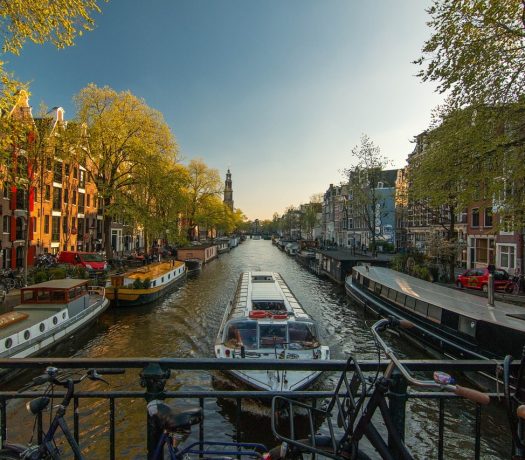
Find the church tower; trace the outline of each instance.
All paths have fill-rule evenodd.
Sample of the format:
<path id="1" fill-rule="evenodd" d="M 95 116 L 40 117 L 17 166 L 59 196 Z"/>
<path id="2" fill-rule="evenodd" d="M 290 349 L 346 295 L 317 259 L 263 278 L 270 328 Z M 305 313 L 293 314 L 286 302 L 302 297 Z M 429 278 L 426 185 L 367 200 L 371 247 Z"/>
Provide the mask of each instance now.
<path id="1" fill-rule="evenodd" d="M 224 198 L 223 202 L 229 207 L 232 212 L 234 207 L 233 197 L 233 193 L 231 175 L 229 168 L 226 175 L 226 176 L 224 192 Z"/>

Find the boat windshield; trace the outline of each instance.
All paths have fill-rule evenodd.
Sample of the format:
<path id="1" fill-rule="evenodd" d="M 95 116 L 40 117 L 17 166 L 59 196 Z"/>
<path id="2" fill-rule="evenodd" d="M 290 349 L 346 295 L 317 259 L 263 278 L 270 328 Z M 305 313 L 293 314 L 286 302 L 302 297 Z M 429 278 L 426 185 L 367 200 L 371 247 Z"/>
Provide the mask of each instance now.
<path id="1" fill-rule="evenodd" d="M 253 349 L 257 348 L 257 321 L 245 320 L 247 321 L 231 321 L 226 327 L 226 332 L 224 340 L 224 346 L 232 348 L 239 348 L 243 346 L 247 349 Z"/>
<path id="2" fill-rule="evenodd" d="M 260 340 L 260 348 L 273 347 L 287 343 L 287 328 L 286 324 L 259 324 Z"/>
<path id="3" fill-rule="evenodd" d="M 320 347 L 315 324 L 306 322 L 293 321 L 295 322 L 289 322 L 288 326 L 289 336 L 289 349 L 310 349 Z"/>

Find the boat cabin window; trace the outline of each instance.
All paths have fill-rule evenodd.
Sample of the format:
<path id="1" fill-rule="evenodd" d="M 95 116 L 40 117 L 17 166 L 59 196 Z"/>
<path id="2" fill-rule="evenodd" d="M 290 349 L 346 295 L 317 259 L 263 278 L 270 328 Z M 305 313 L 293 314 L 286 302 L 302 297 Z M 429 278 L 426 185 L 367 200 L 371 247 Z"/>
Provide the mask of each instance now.
<path id="1" fill-rule="evenodd" d="M 288 326 L 289 340 L 289 349 L 309 349 L 319 347 L 319 342 L 315 325 L 312 323 L 295 321 L 297 322 L 289 322 Z"/>
<path id="2" fill-rule="evenodd" d="M 66 290 L 56 290 L 45 288 L 39 289 L 23 289 L 21 293 L 21 304 L 36 303 L 66 303 Z"/>
<path id="3" fill-rule="evenodd" d="M 231 348 L 239 348 L 243 346 L 247 349 L 253 349 L 257 348 L 257 321 L 232 321 L 226 325 L 225 330 L 224 345 Z"/>
<path id="4" fill-rule="evenodd" d="M 272 282 L 274 281 L 272 275 L 253 275 L 252 278 L 252 282 Z"/>
<path id="5" fill-rule="evenodd" d="M 37 298 L 38 291 L 36 290 L 23 290 L 22 292 L 21 299 L 21 303 L 35 303 L 38 301 Z"/>
<path id="6" fill-rule="evenodd" d="M 273 311 L 286 311 L 286 309 L 285 305 L 283 301 L 253 301 L 252 304 L 252 310 Z"/>
<path id="7" fill-rule="evenodd" d="M 260 340 L 260 348 L 269 347 L 273 347 L 276 345 L 283 344 L 287 342 L 287 330 L 286 324 L 259 324 Z"/>
<path id="8" fill-rule="evenodd" d="M 461 316 L 459 316 L 458 331 L 473 337 L 477 336 L 476 335 L 476 320 L 467 317 Z"/>

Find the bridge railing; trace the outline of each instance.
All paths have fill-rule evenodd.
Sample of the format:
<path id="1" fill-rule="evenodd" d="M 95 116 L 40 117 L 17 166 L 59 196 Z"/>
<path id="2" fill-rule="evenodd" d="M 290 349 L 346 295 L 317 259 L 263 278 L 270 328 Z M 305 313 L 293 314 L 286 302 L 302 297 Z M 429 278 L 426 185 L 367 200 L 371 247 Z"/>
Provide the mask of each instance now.
<path id="1" fill-rule="evenodd" d="M 65 370 L 101 368 L 122 368 L 128 370 L 130 386 L 139 382 L 139 377 L 144 390 L 115 391 L 75 391 L 72 408 L 69 412 L 73 417 L 73 433 L 81 448 L 79 401 L 91 399 L 105 399 L 108 405 L 106 411 L 109 427 L 109 451 L 106 458 L 115 459 L 121 456 L 116 450 L 116 418 L 115 401 L 120 399 L 130 401 L 160 399 L 176 399 L 195 400 L 202 409 L 206 406 L 205 401 L 225 398 L 235 401 L 235 441 L 253 442 L 257 439 L 242 439 L 241 413 L 243 400 L 257 399 L 269 402 L 275 396 L 284 394 L 277 391 L 235 391 L 191 390 L 170 391 L 166 389 L 167 371 L 217 371 L 240 370 L 308 370 L 340 372 L 348 368 L 346 361 L 336 360 L 325 361 L 315 360 L 281 360 L 225 359 L 127 358 L 28 358 L 24 359 L 0 359 L 0 370 L 41 372 L 50 366 Z M 487 376 L 495 376 L 500 364 L 495 361 L 459 360 L 402 360 L 412 372 L 431 372 L 437 370 L 451 373 L 460 372 L 481 372 Z M 437 459 L 444 459 L 445 431 L 445 408 L 447 401 L 459 398 L 455 394 L 440 392 L 424 392 L 411 390 L 405 394 L 395 396 L 407 399 L 434 400 L 438 402 L 437 431 Z M 9 401 L 24 399 L 29 400 L 43 394 L 35 391 L 21 393 L 14 389 L 10 391 L 0 391 L 0 440 L 3 447 L 10 425 Z M 483 410 L 480 405 L 473 405 L 474 419 L 474 430 L 472 434 L 474 449 L 470 458 L 481 459 L 481 449 Z M 332 396 L 331 391 L 297 391 L 285 396 L 316 401 L 323 400 Z M 363 372 L 382 372 L 388 363 L 369 360 L 358 362 Z M 143 428 L 147 435 L 147 444 L 143 447 L 152 453 L 160 435 L 148 424 Z M 37 418 L 38 442 L 41 442 L 43 421 L 41 413 Z M 199 442 L 206 440 L 205 425 L 202 421 L 198 428 Z M 403 411 L 407 410 L 405 405 L 395 404 Z M 404 421 L 406 413 L 401 413 L 398 418 Z M 499 393 L 491 393 L 492 397 L 501 397 Z M 64 393 L 56 392 L 55 396 L 60 397 Z M 139 371 L 133 376 L 133 370 Z"/>

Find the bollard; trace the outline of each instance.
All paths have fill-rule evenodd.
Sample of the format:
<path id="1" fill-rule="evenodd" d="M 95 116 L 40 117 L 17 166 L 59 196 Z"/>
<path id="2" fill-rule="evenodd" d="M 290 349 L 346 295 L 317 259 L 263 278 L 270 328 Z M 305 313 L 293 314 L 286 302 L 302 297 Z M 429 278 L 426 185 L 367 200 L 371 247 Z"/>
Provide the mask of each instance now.
<path id="1" fill-rule="evenodd" d="M 405 438 L 405 426 L 406 402 L 408 398 L 407 391 L 407 384 L 406 380 L 400 372 L 396 369 L 392 372 L 391 380 L 392 382 L 390 387 L 389 396 L 389 411 L 394 427 L 399 435 L 400 438 L 403 442 Z M 397 452 L 395 441 L 394 441 L 389 434 L 388 445 L 396 460 L 402 458 L 400 452 Z"/>
<path id="2" fill-rule="evenodd" d="M 489 273 L 488 278 L 488 306 L 494 307 L 495 304 L 494 299 L 494 275 L 491 273 Z"/>
<path id="3" fill-rule="evenodd" d="M 158 363 L 149 363 L 143 370 L 140 375 L 141 379 L 140 382 L 141 386 L 146 388 L 145 398 L 147 403 L 156 400 L 162 400 L 165 398 L 164 389 L 166 381 L 170 375 L 170 369 L 165 370 Z M 148 409 L 147 422 L 147 456 L 148 460 L 153 459 L 155 454 L 155 450 L 163 431 L 157 425 L 152 418 Z M 162 452 L 158 458 L 160 460 L 164 459 Z"/>

